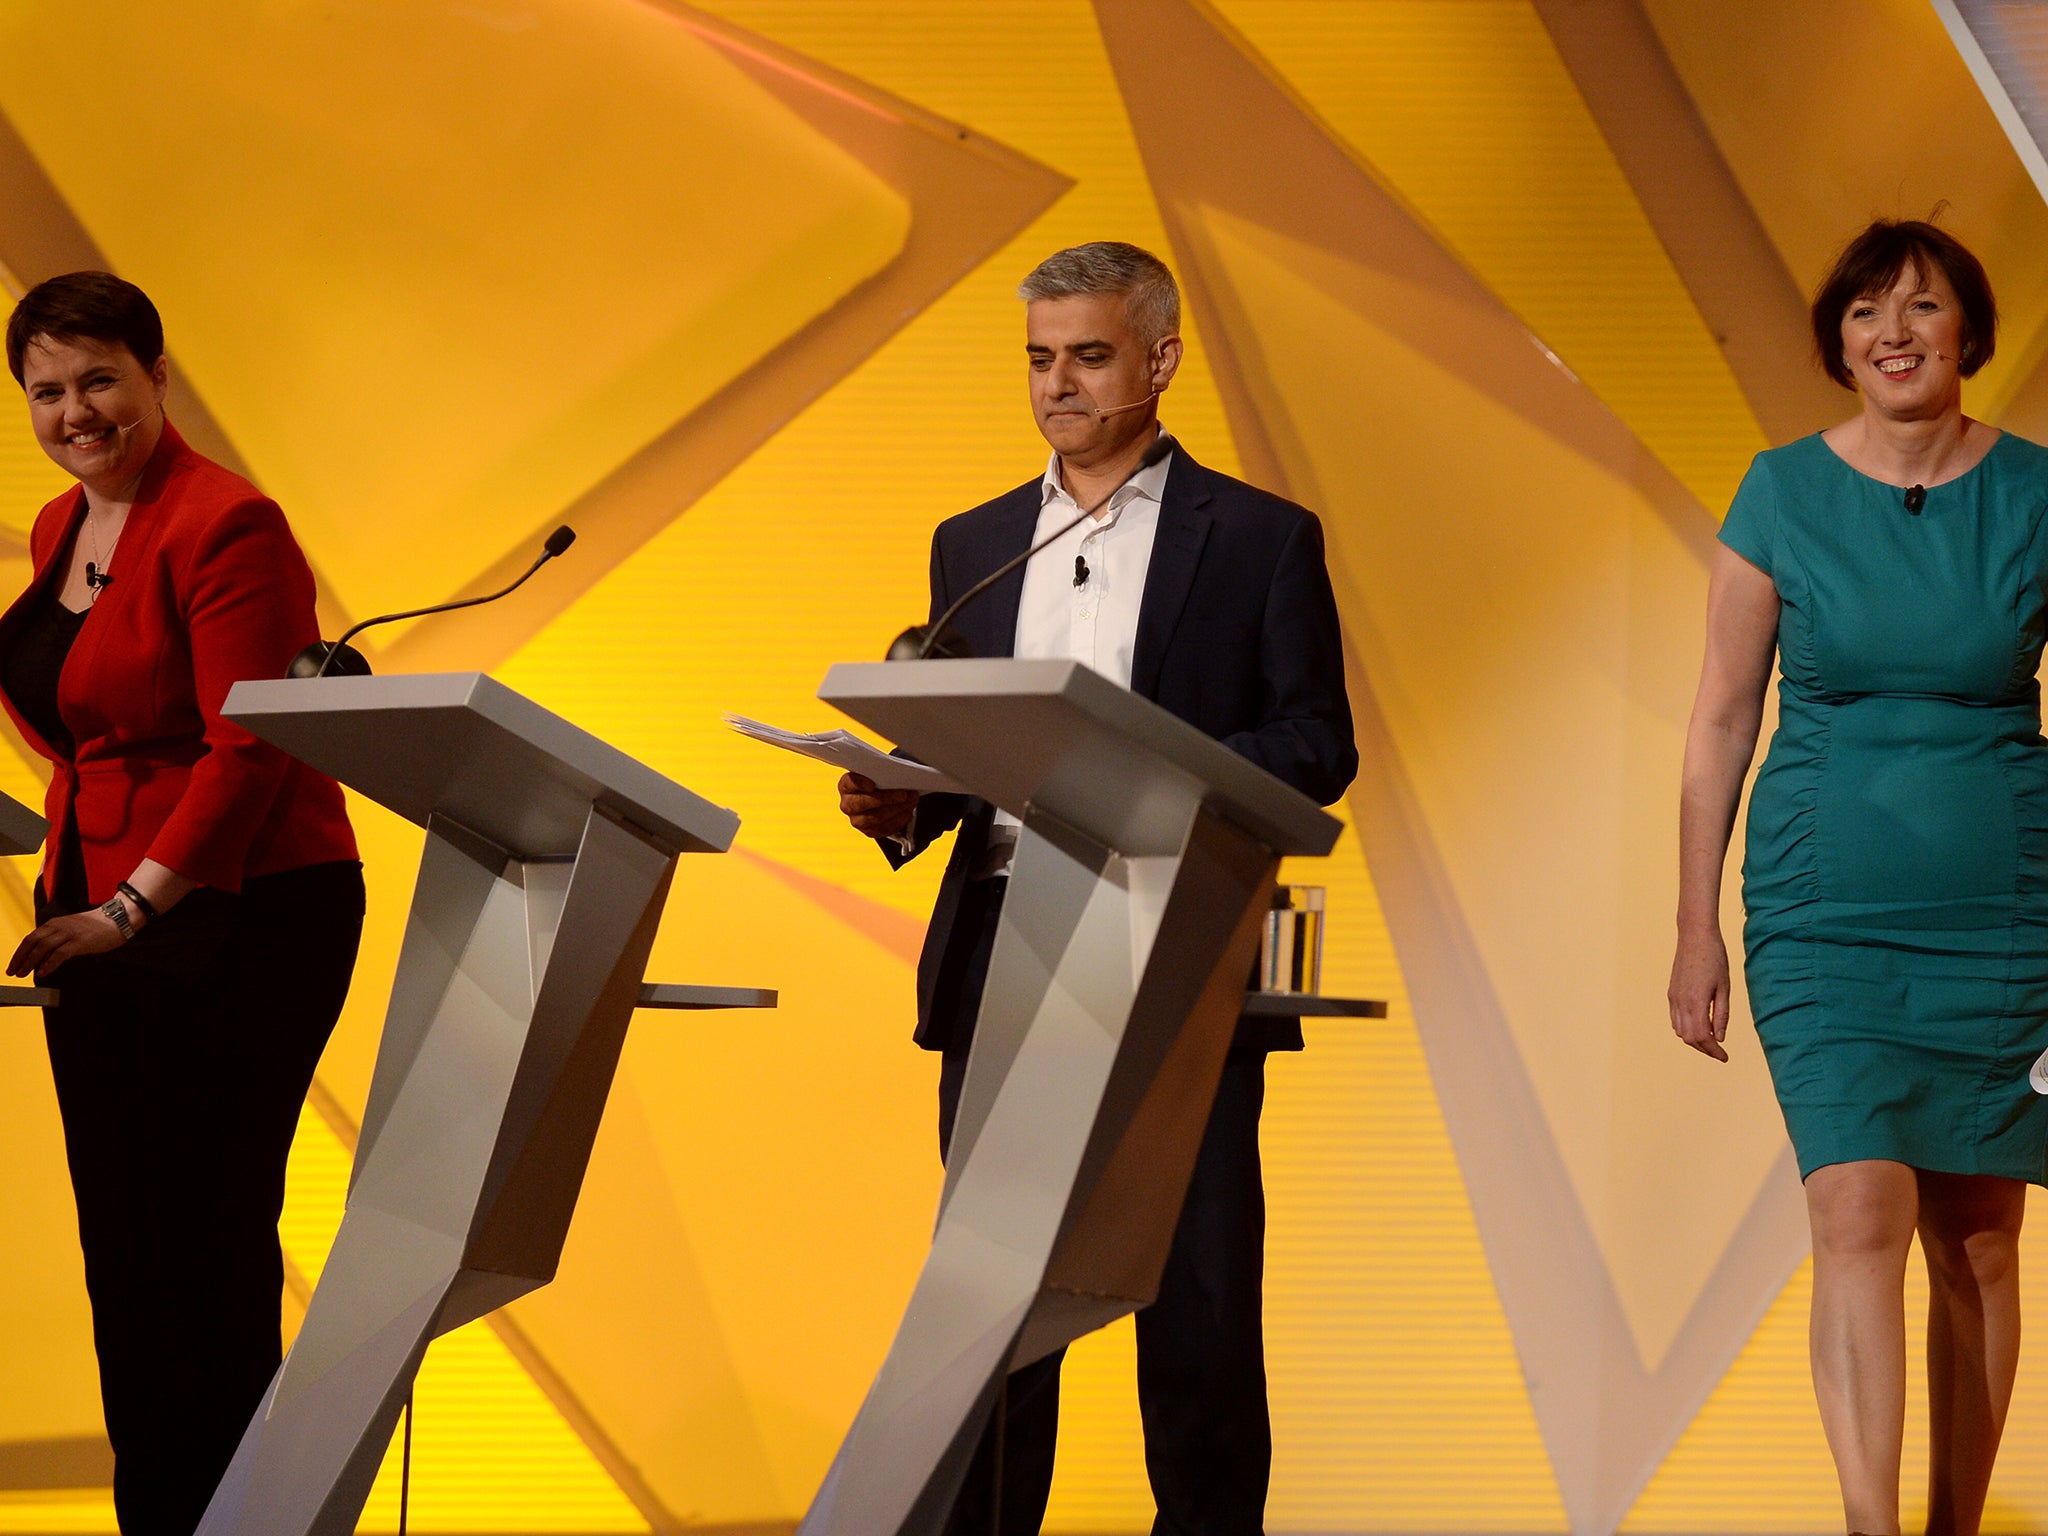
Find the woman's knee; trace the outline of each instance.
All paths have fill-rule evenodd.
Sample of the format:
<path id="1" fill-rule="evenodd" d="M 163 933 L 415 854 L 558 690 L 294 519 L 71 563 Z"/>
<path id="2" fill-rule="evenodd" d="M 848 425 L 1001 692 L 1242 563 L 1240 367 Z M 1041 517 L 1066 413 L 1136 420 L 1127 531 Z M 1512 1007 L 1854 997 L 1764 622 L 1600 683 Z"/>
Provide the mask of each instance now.
<path id="1" fill-rule="evenodd" d="M 1805 1183 L 1815 1254 L 1832 1258 L 1902 1256 L 1912 1240 L 1918 1218 L 1919 1199 L 1912 1170 L 1900 1164 L 1870 1161 L 1832 1165 L 1816 1170 Z"/>
<path id="2" fill-rule="evenodd" d="M 1948 1290 L 1965 1289 L 1980 1292 L 2004 1289 L 2017 1281 L 2018 1251 L 2017 1240 L 2000 1232 L 1981 1232 L 1953 1237 L 1923 1237 L 1923 1245 L 1931 1273 Z"/>
<path id="3" fill-rule="evenodd" d="M 1939 1281 L 1968 1283 L 1981 1290 L 2012 1284 L 2017 1274 L 2019 1237 L 2024 1212 L 2025 1186 L 2017 1181 L 1984 1177 L 1921 1175 L 1919 1233 L 1931 1272 Z"/>

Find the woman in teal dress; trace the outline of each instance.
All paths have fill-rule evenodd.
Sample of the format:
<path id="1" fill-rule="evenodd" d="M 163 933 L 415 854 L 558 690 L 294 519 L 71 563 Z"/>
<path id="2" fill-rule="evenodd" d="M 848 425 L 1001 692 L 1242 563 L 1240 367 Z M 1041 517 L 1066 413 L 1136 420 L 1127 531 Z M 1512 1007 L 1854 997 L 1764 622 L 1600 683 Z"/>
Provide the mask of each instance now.
<path id="1" fill-rule="evenodd" d="M 1980 264 L 1955 239 L 1927 223 L 1879 221 L 1848 245 L 1812 305 L 1813 334 L 1826 372 L 1861 395 L 1861 413 L 1829 430 L 1757 456 L 1725 521 L 1710 578 L 1706 656 L 1684 757 L 1678 940 L 1669 996 L 1672 1028 L 1688 1045 L 1724 1061 L 1730 971 L 1718 923 L 1720 876 L 1742 782 L 1752 760 L 1774 654 L 1781 672 L 1779 725 L 1751 795 L 1744 874 L 1746 977 L 1751 1007 L 1804 1180 L 1814 1248 L 1811 1342 L 1815 1388 L 1852 1532 L 1897 1536 L 1905 1374 L 1904 1271 L 1917 1230 L 1929 1274 L 1930 1534 L 1976 1533 L 2012 1388 L 2019 1344 L 2017 1249 L 2027 1184 L 2048 1182 L 2048 1101 L 2029 1087 L 2029 1069 L 2048 1046 L 2048 745 L 2041 737 L 2038 682 L 2048 582 L 2048 450 L 1963 416 L 1960 384 L 1992 356 L 1997 312 Z"/>

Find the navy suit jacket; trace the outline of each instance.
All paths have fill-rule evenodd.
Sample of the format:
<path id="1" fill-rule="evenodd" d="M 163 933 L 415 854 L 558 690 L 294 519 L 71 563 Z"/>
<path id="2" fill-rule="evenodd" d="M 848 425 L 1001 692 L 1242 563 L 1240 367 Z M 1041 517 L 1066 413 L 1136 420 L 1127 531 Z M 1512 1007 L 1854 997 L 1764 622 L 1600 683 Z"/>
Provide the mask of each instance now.
<path id="1" fill-rule="evenodd" d="M 1318 518 L 1300 506 L 1200 465 L 1177 444 L 1163 494 L 1135 640 L 1131 688 L 1326 806 L 1339 798 L 1358 768 L 1338 620 Z M 918 1045 L 935 1050 L 963 1047 L 970 1040 L 980 1002 L 959 984 L 975 937 L 957 924 L 969 871 L 986 847 L 994 809 L 977 798 L 946 793 L 920 799 L 907 854 L 886 839 L 881 848 L 898 866 L 954 826 L 959 828 L 918 966 Z M 1041 476 L 996 499 L 944 521 L 935 532 L 931 560 L 931 612 L 934 619 L 960 594 L 1030 546 L 1042 507 Z M 970 602 L 953 621 L 980 658 L 1012 655 L 1022 587 L 1022 568 Z M 1298 1019 L 1248 1018 L 1240 1020 L 1235 1049 L 1301 1049 Z"/>

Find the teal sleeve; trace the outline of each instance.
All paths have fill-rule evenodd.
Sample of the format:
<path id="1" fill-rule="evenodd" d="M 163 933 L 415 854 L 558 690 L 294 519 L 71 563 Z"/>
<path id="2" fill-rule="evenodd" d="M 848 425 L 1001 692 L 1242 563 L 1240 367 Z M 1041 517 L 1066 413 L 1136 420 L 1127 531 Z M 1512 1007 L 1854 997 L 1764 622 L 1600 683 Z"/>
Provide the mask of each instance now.
<path id="1" fill-rule="evenodd" d="M 1740 485 L 1718 535 L 1721 542 L 1767 575 L 1772 574 L 1777 528 L 1775 496 L 1771 475 L 1760 454 L 1753 460 Z"/>

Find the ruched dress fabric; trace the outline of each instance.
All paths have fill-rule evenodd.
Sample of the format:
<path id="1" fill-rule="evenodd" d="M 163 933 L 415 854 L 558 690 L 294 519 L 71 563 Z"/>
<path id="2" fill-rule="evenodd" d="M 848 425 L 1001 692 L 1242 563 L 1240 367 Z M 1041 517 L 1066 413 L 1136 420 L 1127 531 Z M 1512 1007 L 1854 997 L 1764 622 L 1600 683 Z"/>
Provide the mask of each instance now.
<path id="1" fill-rule="evenodd" d="M 2048 1101 L 2030 1089 L 2028 1071 L 2048 1043 L 2048 745 L 2041 736 L 2038 681 L 2048 589 L 2048 450 L 2008 433 L 1962 478 L 1930 488 L 1917 515 L 1905 507 L 1903 490 L 1857 473 L 1816 435 L 1756 457 L 1719 537 L 1773 579 L 1781 600 L 1779 722 L 1750 797 L 1744 874 L 1746 976 L 1751 1006 L 1803 1177 L 1834 1162 L 1885 1158 L 1927 1170 L 2048 1182 Z"/>

